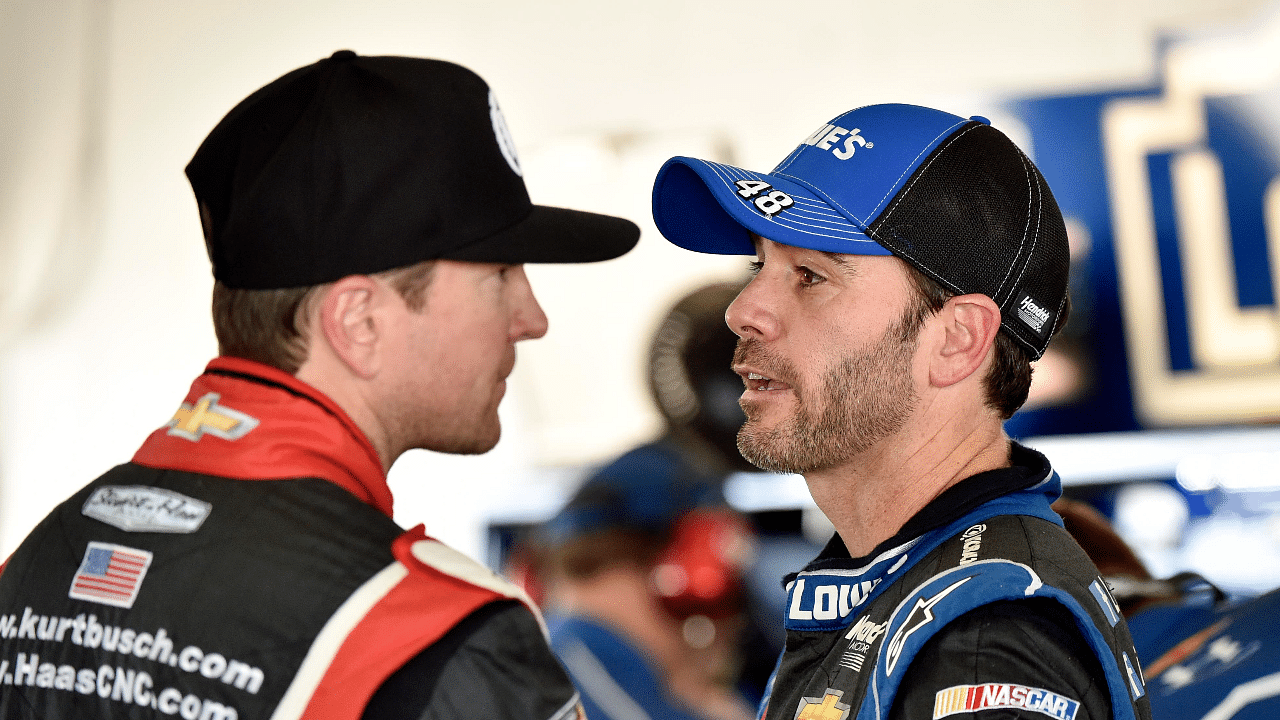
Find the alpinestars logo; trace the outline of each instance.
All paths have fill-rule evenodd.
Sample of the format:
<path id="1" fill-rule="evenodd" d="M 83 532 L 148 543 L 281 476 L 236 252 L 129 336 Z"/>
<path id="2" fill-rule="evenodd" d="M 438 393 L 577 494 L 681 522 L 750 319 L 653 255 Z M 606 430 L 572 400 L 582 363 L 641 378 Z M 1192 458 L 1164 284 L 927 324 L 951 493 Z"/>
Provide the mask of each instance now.
<path id="1" fill-rule="evenodd" d="M 893 636 L 887 648 L 887 663 L 885 669 L 886 677 L 891 674 L 906 645 L 908 638 L 934 619 L 933 607 L 962 585 L 972 579 L 972 575 L 962 579 L 951 585 L 930 598 L 918 598 L 905 620 Z"/>
<path id="2" fill-rule="evenodd" d="M 1050 312 L 1038 304 L 1028 295 L 1024 294 L 1018 305 L 1018 317 L 1037 333 L 1043 333 L 1045 325 L 1050 317 Z"/>

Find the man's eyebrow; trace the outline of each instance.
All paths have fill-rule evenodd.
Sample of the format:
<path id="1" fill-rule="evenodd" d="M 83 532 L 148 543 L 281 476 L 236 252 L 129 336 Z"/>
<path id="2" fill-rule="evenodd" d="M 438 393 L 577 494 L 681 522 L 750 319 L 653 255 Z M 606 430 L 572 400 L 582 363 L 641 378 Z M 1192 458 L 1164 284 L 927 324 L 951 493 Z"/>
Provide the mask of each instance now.
<path id="1" fill-rule="evenodd" d="M 818 250 L 814 250 L 823 256 L 840 269 L 844 273 L 850 275 L 856 273 L 857 268 L 847 255 L 833 252 Z M 751 231 L 750 237 L 758 257 L 764 240 L 763 237 Z"/>
<path id="2" fill-rule="evenodd" d="M 817 251 L 835 265 L 843 276 L 852 278 L 858 274 L 858 267 L 856 263 L 850 260 L 849 256 L 845 254 L 836 253 L 825 251 Z"/>
<path id="3" fill-rule="evenodd" d="M 846 255 L 825 251 L 817 251 L 843 270 L 852 270 L 852 263 L 848 260 Z"/>

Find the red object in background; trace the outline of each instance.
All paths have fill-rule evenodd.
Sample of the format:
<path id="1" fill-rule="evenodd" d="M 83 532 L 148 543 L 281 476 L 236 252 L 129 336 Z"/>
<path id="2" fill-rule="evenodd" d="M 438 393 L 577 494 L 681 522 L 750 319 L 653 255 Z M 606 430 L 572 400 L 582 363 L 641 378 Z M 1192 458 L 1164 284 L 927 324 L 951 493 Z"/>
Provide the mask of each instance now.
<path id="1" fill-rule="evenodd" d="M 545 588 L 539 576 L 536 565 L 530 552 L 524 549 L 516 548 L 505 562 L 502 573 L 508 581 L 523 588 L 533 602 L 542 608 L 546 594 Z"/>
<path id="2" fill-rule="evenodd" d="M 754 535 L 745 520 L 734 513 L 725 510 L 697 509 L 683 515 L 673 529 L 672 538 L 656 562 L 651 579 L 655 592 L 669 612 L 679 619 L 701 614 L 711 618 L 727 617 L 742 611 L 746 602 L 742 576 L 754 553 Z"/>

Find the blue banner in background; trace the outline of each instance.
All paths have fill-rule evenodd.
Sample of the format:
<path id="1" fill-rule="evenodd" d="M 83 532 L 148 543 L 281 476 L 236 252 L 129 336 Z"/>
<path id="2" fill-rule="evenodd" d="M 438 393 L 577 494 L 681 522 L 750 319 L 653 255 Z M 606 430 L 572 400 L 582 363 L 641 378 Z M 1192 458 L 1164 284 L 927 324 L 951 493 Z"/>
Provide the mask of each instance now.
<path id="1" fill-rule="evenodd" d="M 1073 244 L 1088 243 L 1084 254 L 1073 252 L 1071 287 L 1072 312 L 1068 326 L 1050 346 L 1054 353 L 1067 352 L 1069 360 L 1078 364 L 1082 386 L 1073 401 L 1048 407 L 1024 409 L 1005 425 L 1010 435 L 1017 437 L 1058 434 L 1136 430 L 1140 427 L 1134 412 L 1119 301 L 1118 284 L 1100 122 L 1102 108 L 1112 99 L 1141 93 L 1112 93 L 1026 99 L 1010 103 L 1009 112 L 1024 123 L 1030 137 L 1035 161 L 1048 182 L 1069 226 Z M 1081 227 L 1088 235 L 1080 237 Z"/>
<path id="2" fill-rule="evenodd" d="M 1050 392 L 1009 421 L 1006 428 L 1013 437 L 1247 424 L 1280 420 L 1280 315 L 1276 304 L 1280 249 L 1280 31 L 1279 11 L 1263 23 L 1239 31 L 1165 40 L 1161 45 L 1159 82 L 1149 86 L 1009 100 L 1004 110 L 1022 126 L 1029 151 L 1047 179 L 1066 218 L 1073 245 L 1072 320 L 1038 370 L 1036 393 Z"/>

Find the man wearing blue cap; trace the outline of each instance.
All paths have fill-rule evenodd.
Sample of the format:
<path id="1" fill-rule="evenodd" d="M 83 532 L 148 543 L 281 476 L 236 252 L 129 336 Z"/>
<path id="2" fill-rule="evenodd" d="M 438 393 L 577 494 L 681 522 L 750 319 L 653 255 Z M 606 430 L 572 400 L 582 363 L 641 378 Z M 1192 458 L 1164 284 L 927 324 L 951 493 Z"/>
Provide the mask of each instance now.
<path id="1" fill-rule="evenodd" d="M 1032 366 L 1066 318 L 1069 257 L 1064 221 L 1041 174 L 1016 145 L 982 118 L 970 119 L 911 105 L 875 105 L 852 110 L 826 123 L 767 174 L 681 156 L 666 162 L 654 183 L 653 210 L 658 229 L 673 243 L 698 252 L 756 255 L 755 276 L 725 314 L 739 340 L 733 365 L 746 384 L 740 402 L 748 418 L 738 436 L 742 455 L 766 470 L 800 473 L 837 532 L 816 560 L 787 579 L 787 642 L 760 713 L 771 720 L 976 717 L 1149 718 L 1142 677 L 1127 629 L 1104 582 L 1048 505 L 1060 494 L 1060 481 L 1044 456 L 1009 440 L 1001 426 L 1027 399 Z"/>

